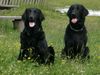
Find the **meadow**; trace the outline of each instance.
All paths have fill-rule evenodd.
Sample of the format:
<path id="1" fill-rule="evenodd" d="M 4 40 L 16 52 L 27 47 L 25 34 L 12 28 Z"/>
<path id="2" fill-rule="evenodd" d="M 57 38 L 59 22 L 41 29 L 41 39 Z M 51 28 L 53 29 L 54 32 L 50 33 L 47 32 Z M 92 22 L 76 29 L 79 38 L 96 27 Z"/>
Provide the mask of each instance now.
<path id="1" fill-rule="evenodd" d="M 24 4 L 19 8 L 13 10 L 7 11 L 2 11 L 1 10 L 0 15 L 22 15 L 23 11 L 24 13 L 25 8 L 32 7 L 36 7 L 41 9 L 45 16 L 45 20 L 42 25 L 45 32 L 47 41 L 48 41 L 48 45 L 52 45 L 54 48 L 56 53 L 55 60 L 55 64 L 53 65 L 48 66 L 46 65 L 36 66 L 36 63 L 31 62 L 30 60 L 28 61 L 18 62 L 17 59 L 19 53 L 20 45 L 20 32 L 16 30 L 13 30 L 13 26 L 11 20 L 1 20 L 0 18 L 0 75 L 100 75 L 100 17 L 88 16 L 86 19 L 85 25 L 86 25 L 88 32 L 88 44 L 90 51 L 90 60 L 86 60 L 83 64 L 80 60 L 77 59 L 73 60 L 62 60 L 60 56 L 61 50 L 62 50 L 64 46 L 64 42 L 63 40 L 65 29 L 68 23 L 69 18 L 65 15 L 67 14 L 60 14 L 60 13 L 55 11 L 55 8 L 68 6 L 72 4 L 77 3 L 83 4 L 86 8 L 91 9 L 100 10 L 100 4 L 99 0 L 83 0 L 85 1 L 79 0 L 56 0 L 46 0 L 44 5 L 26 5 Z"/>

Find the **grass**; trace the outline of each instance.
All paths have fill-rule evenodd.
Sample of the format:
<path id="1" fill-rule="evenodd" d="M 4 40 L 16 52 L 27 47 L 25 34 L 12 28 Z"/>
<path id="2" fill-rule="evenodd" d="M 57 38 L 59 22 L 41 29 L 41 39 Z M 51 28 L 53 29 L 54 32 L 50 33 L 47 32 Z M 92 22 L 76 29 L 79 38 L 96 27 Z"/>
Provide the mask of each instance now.
<path id="1" fill-rule="evenodd" d="M 55 1 L 57 0 L 52 0 L 48 3 L 52 5 L 50 6 L 57 7 L 61 7 L 70 6 L 72 4 L 76 4 L 74 3 L 78 4 L 77 3 L 81 4 L 90 9 L 100 10 L 99 3 L 100 5 L 99 0 L 61 0 Z"/>
<path id="2" fill-rule="evenodd" d="M 48 3 L 44 6 L 39 6 L 29 5 L 31 6 L 24 5 L 17 9 L 13 11 L 7 11 L 3 13 L 1 11 L 1 14 L 6 15 L 21 15 L 27 6 L 28 7 L 36 7 L 40 8 L 43 12 L 45 16 L 46 19 L 45 20 L 43 23 L 43 27 L 45 32 L 48 43 L 48 45 L 53 45 L 54 48 L 56 53 L 55 64 L 50 66 L 40 65 L 42 66 L 35 66 L 36 63 L 32 63 L 31 61 L 17 62 L 17 58 L 19 53 L 20 44 L 19 40 L 20 42 L 19 35 L 20 37 L 20 32 L 17 31 L 12 29 L 12 24 L 11 20 L 0 20 L 0 75 L 100 75 L 100 17 L 87 17 L 86 20 L 86 25 L 88 32 L 88 46 L 89 44 L 91 58 L 90 61 L 86 61 L 83 63 L 76 59 L 77 60 L 62 60 L 60 57 L 60 53 L 63 47 L 64 47 L 63 40 L 64 32 L 66 27 L 68 23 L 68 19 L 66 15 L 65 14 L 63 15 L 59 13 L 54 11 L 53 9 L 57 7 L 62 7 L 75 3 L 80 3 L 84 5 L 88 8 L 100 10 L 99 4 L 100 6 L 99 0 L 88 0 L 84 1 L 80 0 L 74 1 L 76 0 L 61 0 L 55 1 L 57 0 L 50 0 L 52 1 L 48 1 Z M 91 5 L 89 4 L 90 2 L 91 4 Z M 48 7 L 45 7 L 46 6 Z M 20 12 L 17 12 L 18 11 Z"/>

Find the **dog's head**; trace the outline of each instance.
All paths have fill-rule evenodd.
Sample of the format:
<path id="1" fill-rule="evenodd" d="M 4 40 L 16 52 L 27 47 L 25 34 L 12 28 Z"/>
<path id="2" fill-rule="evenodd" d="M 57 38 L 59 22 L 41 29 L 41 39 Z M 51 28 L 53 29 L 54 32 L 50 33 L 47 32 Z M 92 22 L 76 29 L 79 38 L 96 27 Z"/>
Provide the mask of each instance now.
<path id="1" fill-rule="evenodd" d="M 33 28 L 34 27 L 38 25 L 41 25 L 41 22 L 45 19 L 43 14 L 40 9 L 34 8 L 27 8 L 22 16 L 22 19 L 25 23 L 25 27 Z"/>
<path id="2" fill-rule="evenodd" d="M 73 24 L 77 24 L 84 23 L 85 17 L 86 16 L 87 16 L 89 12 L 88 11 L 83 5 L 77 4 L 75 4 L 71 6 L 68 11 L 67 14 L 70 19 L 70 22 Z"/>

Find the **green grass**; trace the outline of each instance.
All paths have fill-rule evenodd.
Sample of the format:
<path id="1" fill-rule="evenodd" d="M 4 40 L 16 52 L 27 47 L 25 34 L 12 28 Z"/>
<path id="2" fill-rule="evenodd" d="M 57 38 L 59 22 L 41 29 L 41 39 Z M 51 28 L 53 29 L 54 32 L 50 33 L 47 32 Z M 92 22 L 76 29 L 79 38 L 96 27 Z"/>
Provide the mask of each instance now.
<path id="1" fill-rule="evenodd" d="M 64 32 L 66 27 L 68 23 L 68 19 L 66 15 L 65 14 L 63 15 L 59 13 L 54 11 L 53 9 L 57 7 L 62 7 L 75 3 L 80 3 L 84 5 L 88 8 L 100 10 L 99 4 L 100 6 L 99 0 L 83 0 L 85 1 L 80 0 L 74 1 L 76 0 L 61 0 L 55 1 L 57 0 L 50 0 L 52 1 L 48 1 L 46 5 L 41 7 L 42 6 L 33 5 L 29 5 L 31 6 L 24 5 L 17 9 L 13 11 L 7 11 L 3 13 L 1 11 L 0 13 L 4 15 L 21 15 L 24 11 L 26 7 L 36 7 L 40 8 L 43 12 L 45 16 L 46 19 L 45 20 L 43 23 L 43 27 L 45 32 L 47 41 L 48 41 L 48 45 L 53 45 L 54 48 L 56 53 L 55 64 L 50 66 L 40 65 L 42 66 L 35 66 L 36 63 L 32 63 L 31 61 L 17 62 L 17 58 L 19 53 L 20 45 L 20 41 L 19 43 L 20 37 L 19 39 L 20 34 L 21 33 L 16 30 L 13 30 L 12 24 L 11 20 L 0 20 L 0 75 L 100 75 L 100 17 L 87 17 L 86 20 L 86 25 L 88 32 L 88 46 L 89 44 L 91 58 L 90 61 L 86 61 L 83 63 L 76 59 L 77 60 L 62 60 L 60 57 L 60 53 L 62 49 L 64 46 L 63 42 Z M 45 7 L 46 6 L 48 7 Z"/>
<path id="2" fill-rule="evenodd" d="M 78 4 L 77 3 L 81 4 L 90 9 L 93 9 L 100 10 L 99 4 L 100 6 L 99 0 L 61 0 L 55 1 L 57 0 L 52 0 L 47 3 L 52 5 L 50 7 L 54 6 L 52 7 L 56 6 L 54 7 L 59 7 L 70 6 L 72 4 L 76 4 L 74 3 Z"/>

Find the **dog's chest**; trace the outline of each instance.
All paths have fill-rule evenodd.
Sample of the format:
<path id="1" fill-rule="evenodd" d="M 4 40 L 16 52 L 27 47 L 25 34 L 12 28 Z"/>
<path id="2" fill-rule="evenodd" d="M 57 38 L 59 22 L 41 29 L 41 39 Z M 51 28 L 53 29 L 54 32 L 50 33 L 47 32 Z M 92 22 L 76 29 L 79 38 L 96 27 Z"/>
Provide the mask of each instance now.
<path id="1" fill-rule="evenodd" d="M 33 46 L 37 43 L 37 40 L 33 37 L 29 38 L 29 36 L 26 40 L 28 45 Z"/>
<path id="2" fill-rule="evenodd" d="M 75 42 L 79 42 L 77 43 L 82 42 L 83 42 L 87 39 L 87 35 L 86 28 L 85 27 L 81 29 L 83 30 L 80 29 L 79 31 L 77 31 L 73 30 L 69 25 L 66 30 L 66 34 L 69 39 Z"/>
<path id="3" fill-rule="evenodd" d="M 71 35 L 71 39 L 69 40 L 72 40 L 76 43 L 81 43 L 79 44 L 83 43 L 86 38 L 86 35 L 83 33 L 74 33 Z"/>

